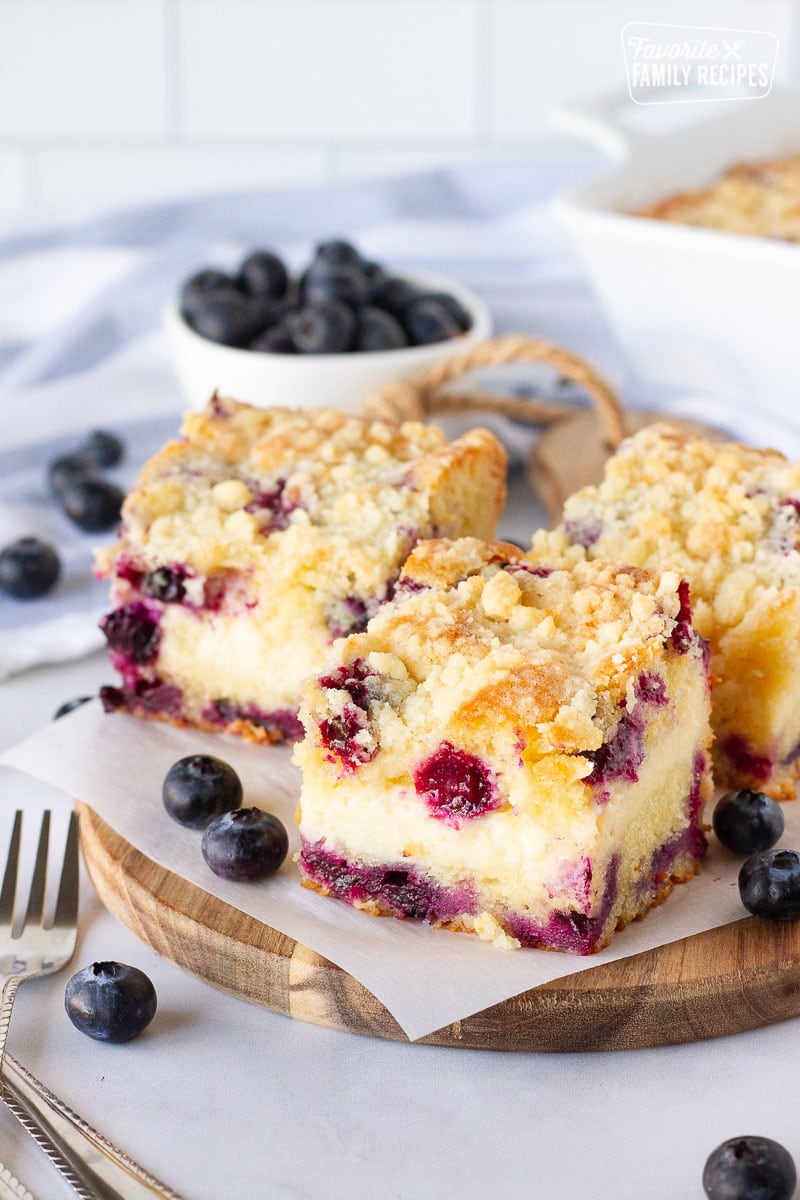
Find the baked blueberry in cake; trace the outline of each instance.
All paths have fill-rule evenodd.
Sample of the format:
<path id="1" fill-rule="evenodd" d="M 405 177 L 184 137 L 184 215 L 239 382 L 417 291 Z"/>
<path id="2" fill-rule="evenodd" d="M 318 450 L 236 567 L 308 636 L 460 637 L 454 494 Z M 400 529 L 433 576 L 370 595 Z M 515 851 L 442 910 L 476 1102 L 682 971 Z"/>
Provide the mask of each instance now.
<path id="1" fill-rule="evenodd" d="M 111 578 L 113 610 L 101 622 L 112 662 L 122 678 L 119 687 L 104 689 L 106 705 L 263 741 L 297 738 L 302 732 L 297 713 L 300 681 L 322 669 L 334 640 L 359 629 L 393 592 L 402 563 L 418 540 L 435 534 L 491 536 L 502 507 L 505 489 L 505 454 L 493 434 L 477 428 L 449 444 L 439 429 L 411 421 L 398 426 L 362 420 L 329 410 L 258 409 L 215 396 L 205 412 L 186 416 L 181 439 L 171 442 L 149 462 L 125 503 L 119 542 L 99 556 L 99 574 Z"/>
<path id="2" fill-rule="evenodd" d="M 800 467 L 773 450 L 759 450 L 732 443 L 711 443 L 668 423 L 648 427 L 626 441 L 608 463 L 602 484 L 582 489 L 567 500 L 559 527 L 535 536 L 532 549 L 537 561 L 605 559 L 678 572 L 687 580 L 682 613 L 710 643 L 712 655 L 715 779 L 726 788 L 751 787 L 779 799 L 792 797 L 800 763 L 800 674 L 797 655 L 800 644 Z"/>
<path id="3" fill-rule="evenodd" d="M 701 811 L 711 789 L 706 757 L 710 737 L 707 655 L 685 612 L 680 575 L 588 562 L 557 567 L 537 565 L 514 545 L 468 539 L 422 541 L 405 564 L 393 598 L 372 616 L 365 630 L 337 643 L 335 659 L 305 687 L 301 715 L 307 734 L 293 752 L 302 774 L 299 820 L 302 843 L 299 864 L 305 885 L 377 915 L 418 918 L 508 946 L 535 946 L 584 954 L 597 950 L 620 928 L 665 898 L 675 883 L 695 875 L 706 850 Z"/>

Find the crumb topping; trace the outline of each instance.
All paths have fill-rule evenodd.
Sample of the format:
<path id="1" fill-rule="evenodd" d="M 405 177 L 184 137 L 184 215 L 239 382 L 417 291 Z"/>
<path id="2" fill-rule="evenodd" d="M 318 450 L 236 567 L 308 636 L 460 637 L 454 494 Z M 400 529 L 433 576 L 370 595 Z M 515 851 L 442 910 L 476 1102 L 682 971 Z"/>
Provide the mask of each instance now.
<path id="1" fill-rule="evenodd" d="M 732 166 L 708 188 L 671 196 L 634 214 L 641 216 L 736 233 L 794 242 L 800 241 L 800 154 L 756 163 L 742 163 Z"/>
<path id="2" fill-rule="evenodd" d="M 405 564 L 402 578 L 418 586 L 401 589 L 392 603 L 383 605 L 373 617 L 366 632 L 349 637 L 340 647 L 343 662 L 366 661 L 376 676 L 369 681 L 371 700 L 382 709 L 380 720 L 386 727 L 396 720 L 423 732 L 433 707 L 437 727 L 466 733 L 485 730 L 488 713 L 494 729 L 522 730 L 525 746 L 572 751 L 596 751 L 620 720 L 621 710 L 636 703 L 635 680 L 672 652 L 671 640 L 680 610 L 679 575 L 584 561 L 542 571 L 516 546 L 465 538 L 451 542 L 439 540 L 420 542 Z M 308 687 L 313 719 L 341 704 L 341 697 L 319 685 Z"/>
<path id="3" fill-rule="evenodd" d="M 605 558 L 647 568 L 665 568 L 685 574 L 691 581 L 693 622 L 704 637 L 736 625 L 758 604 L 771 603 L 782 593 L 800 588 L 800 464 L 793 464 L 777 451 L 754 449 L 733 443 L 715 444 L 692 435 L 673 424 L 650 425 L 624 442 L 608 464 L 602 484 L 582 489 L 567 500 L 561 524 L 553 531 L 535 534 L 531 553 L 538 562 L 561 558 L 571 561 Z M 573 540 L 569 530 L 589 520 L 600 525 L 599 537 L 588 547 Z"/>
<path id="4" fill-rule="evenodd" d="M 477 428 L 450 444 L 439 429 L 413 421 L 397 426 L 358 419 L 330 410 L 259 409 L 215 396 L 205 411 L 185 416 L 181 438 L 171 442 L 148 463 L 123 507 L 124 543 L 134 547 L 144 565 L 186 560 L 202 571 L 250 568 L 267 553 L 274 534 L 290 540 L 300 533 L 305 546 L 318 543 L 318 556 L 344 557 L 355 543 L 367 558 L 400 562 L 416 539 L 436 532 L 440 521 L 458 521 L 458 513 L 439 514 L 437 496 L 453 467 L 490 460 L 497 486 L 489 499 L 487 525 L 497 518 L 502 503 L 505 454 L 491 433 Z M 121 546 L 99 554 L 100 573 L 110 572 Z"/>

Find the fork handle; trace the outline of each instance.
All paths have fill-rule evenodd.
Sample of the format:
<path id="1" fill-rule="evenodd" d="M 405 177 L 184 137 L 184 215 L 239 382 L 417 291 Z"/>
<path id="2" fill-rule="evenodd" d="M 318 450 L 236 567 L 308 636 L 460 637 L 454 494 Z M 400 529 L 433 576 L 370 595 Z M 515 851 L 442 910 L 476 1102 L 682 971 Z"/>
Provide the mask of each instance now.
<path id="1" fill-rule="evenodd" d="M 16 1178 L 7 1167 L 0 1163 L 0 1197 L 4 1200 L 35 1200 L 35 1198 L 29 1190 L 25 1187 L 23 1183 Z"/>
<path id="2" fill-rule="evenodd" d="M 19 1102 L 6 1085 L 1 1085 L 0 1090 L 0 1101 L 12 1114 L 45 1154 L 72 1189 L 79 1200 L 97 1200 L 97 1192 L 89 1191 L 43 1128 Z"/>
<path id="3" fill-rule="evenodd" d="M 51 1137 L 48 1131 L 25 1106 L 18 1095 L 10 1088 L 5 1077 L 6 1059 L 5 1050 L 12 1009 L 19 985 L 31 975 L 20 972 L 4 977 L 0 986 L 0 1100 L 42 1150 L 72 1189 L 79 1200 L 98 1200 L 98 1193 L 93 1189 L 87 1189 L 83 1171 L 80 1163 L 75 1164 L 75 1169 Z"/>
<path id="4" fill-rule="evenodd" d="M 0 1098 L 33 1137 L 73 1188 L 80 1200 L 182 1200 L 179 1194 L 155 1178 L 74 1112 L 10 1055 L 6 1053 L 0 1085 Z"/>

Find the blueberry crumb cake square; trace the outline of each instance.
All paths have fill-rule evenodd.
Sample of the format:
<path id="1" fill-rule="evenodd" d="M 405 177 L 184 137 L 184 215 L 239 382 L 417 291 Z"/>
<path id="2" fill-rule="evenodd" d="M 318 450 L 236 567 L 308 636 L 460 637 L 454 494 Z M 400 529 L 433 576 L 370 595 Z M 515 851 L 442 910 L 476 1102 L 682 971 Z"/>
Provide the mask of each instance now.
<path id="1" fill-rule="evenodd" d="M 586 954 L 604 947 L 615 930 L 640 917 L 698 870 L 706 848 L 701 812 L 711 789 L 708 767 L 709 699 L 707 648 L 687 620 L 681 576 L 591 562 L 539 566 L 514 545 L 468 539 L 421 541 L 403 567 L 392 601 L 376 610 L 365 630 L 341 640 L 324 672 L 306 684 L 300 713 L 307 733 L 293 753 L 302 773 L 299 864 L 305 885 L 376 915 L 418 918 L 508 947 L 529 946 Z"/>
<path id="2" fill-rule="evenodd" d="M 186 416 L 180 439 L 170 442 L 146 466 L 125 503 L 119 542 L 98 557 L 98 574 L 111 579 L 113 609 L 101 622 L 112 663 L 121 676 L 120 687 L 103 689 L 106 705 L 215 731 L 237 733 L 259 742 L 297 738 L 302 732 L 297 712 L 301 680 L 323 668 L 333 640 L 363 628 L 371 614 L 392 595 L 402 563 L 418 540 L 435 536 L 492 536 L 504 502 L 506 457 L 494 435 L 477 428 L 449 444 L 439 429 L 411 421 L 395 427 L 326 410 L 259 409 L 215 396 L 204 412 Z"/>
<path id="3" fill-rule="evenodd" d="M 725 788 L 753 787 L 781 800 L 793 797 L 800 766 L 800 464 L 790 462 L 778 451 L 755 449 L 735 443 L 711 443 L 667 422 L 646 428 L 624 442 L 607 464 L 603 483 L 582 489 L 567 500 L 558 528 L 535 535 L 532 550 L 537 561 L 610 559 L 648 568 L 677 571 L 689 582 L 685 605 L 698 631 L 710 642 L 712 655 L 715 780 Z"/>

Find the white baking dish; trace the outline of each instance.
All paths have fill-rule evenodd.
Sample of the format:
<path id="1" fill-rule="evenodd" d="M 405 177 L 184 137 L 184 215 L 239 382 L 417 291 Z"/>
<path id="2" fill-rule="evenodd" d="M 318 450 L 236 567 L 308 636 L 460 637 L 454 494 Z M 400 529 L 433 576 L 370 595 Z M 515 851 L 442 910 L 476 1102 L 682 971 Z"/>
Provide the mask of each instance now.
<path id="1" fill-rule="evenodd" d="M 558 126 L 589 138 L 619 164 L 607 174 L 556 198 L 555 213 L 573 242 L 636 373 L 644 379 L 729 396 L 800 424 L 800 245 L 720 232 L 627 215 L 629 211 L 680 191 L 705 186 L 732 163 L 800 152 L 800 95 L 783 92 L 761 100 L 741 101 L 720 115 L 713 104 L 695 105 L 700 123 L 661 135 L 632 133 L 616 119 L 623 99 L 616 95 L 556 115 Z"/>

